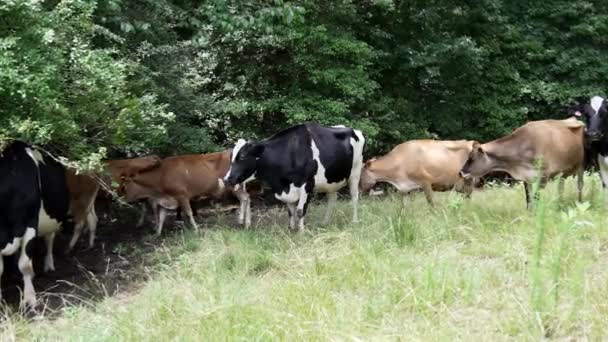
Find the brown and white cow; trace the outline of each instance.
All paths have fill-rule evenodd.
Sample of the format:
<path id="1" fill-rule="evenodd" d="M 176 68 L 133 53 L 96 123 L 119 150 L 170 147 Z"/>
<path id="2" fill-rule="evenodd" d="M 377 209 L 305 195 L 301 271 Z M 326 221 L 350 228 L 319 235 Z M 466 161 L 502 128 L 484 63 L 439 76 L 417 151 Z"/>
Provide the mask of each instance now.
<path id="1" fill-rule="evenodd" d="M 197 154 L 176 156 L 163 159 L 159 167 L 139 173 L 127 178 L 124 182 L 121 191 L 126 201 L 130 202 L 148 199 L 153 206 L 157 218 L 156 223 L 156 234 L 161 234 L 164 223 L 168 210 L 174 210 L 180 207 L 188 217 L 193 227 L 198 230 L 190 204 L 190 200 L 221 196 L 226 190 L 222 178 L 228 172 L 231 162 L 231 151 L 227 151 L 207 154 Z M 239 223 L 249 227 L 250 223 L 250 208 L 249 197 L 243 185 L 238 185 L 231 189 L 240 202 Z"/>
<path id="2" fill-rule="evenodd" d="M 360 185 L 362 190 L 366 192 L 372 188 L 377 182 L 386 182 L 391 184 L 405 195 L 414 189 L 422 189 L 429 204 L 433 206 L 432 190 L 445 190 L 455 188 L 465 193 L 469 197 L 472 191 L 472 179 L 465 180 L 459 176 L 459 172 L 466 161 L 473 146 L 473 141 L 465 141 L 413 140 L 401 144 L 395 147 L 387 154 L 379 158 L 373 158 L 365 163 L 362 171 Z"/>
<path id="3" fill-rule="evenodd" d="M 475 177 L 481 177 L 492 171 L 503 171 L 511 175 L 514 179 L 523 181 L 526 195 L 526 203 L 529 208 L 531 202 L 530 194 L 532 182 L 539 178 L 542 185 L 555 176 L 564 176 L 560 179 L 559 188 L 560 196 L 563 191 L 563 178 L 574 174 L 578 176 L 577 188 L 579 202 L 582 198 L 584 150 L 583 140 L 584 124 L 572 118 L 564 120 L 553 120 L 531 121 L 520 127 L 509 135 L 484 144 L 475 143 L 466 163 L 460 173 L 464 178 Z"/>

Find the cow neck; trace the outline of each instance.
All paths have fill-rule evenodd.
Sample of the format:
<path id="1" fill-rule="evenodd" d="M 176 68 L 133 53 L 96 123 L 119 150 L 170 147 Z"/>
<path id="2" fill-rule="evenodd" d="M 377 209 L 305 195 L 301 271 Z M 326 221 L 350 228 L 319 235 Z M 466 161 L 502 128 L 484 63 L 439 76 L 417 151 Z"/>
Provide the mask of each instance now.
<path id="1" fill-rule="evenodd" d="M 373 162 L 371 164 L 368 169 L 374 177 L 376 181 L 386 181 L 394 178 L 392 174 L 398 171 L 401 163 L 398 162 L 399 158 L 392 158 L 388 155 L 379 158 Z"/>
<path id="2" fill-rule="evenodd" d="M 153 187 L 157 186 L 161 184 L 161 172 L 157 168 L 153 170 L 139 173 L 132 178 L 133 182 L 139 185 L 147 187 Z"/>
<path id="3" fill-rule="evenodd" d="M 507 171 L 515 165 L 521 163 L 522 149 L 521 141 L 516 140 L 516 136 L 512 134 L 482 145 L 482 149 L 488 154 L 488 156 L 494 160 L 496 164 L 493 168 L 494 169 L 502 171 Z"/>
<path id="4" fill-rule="evenodd" d="M 231 162 L 231 150 L 226 150 L 228 151 L 218 152 L 219 156 L 219 161 L 217 165 L 218 170 L 220 175 L 226 175 L 226 174 L 230 168 Z"/>

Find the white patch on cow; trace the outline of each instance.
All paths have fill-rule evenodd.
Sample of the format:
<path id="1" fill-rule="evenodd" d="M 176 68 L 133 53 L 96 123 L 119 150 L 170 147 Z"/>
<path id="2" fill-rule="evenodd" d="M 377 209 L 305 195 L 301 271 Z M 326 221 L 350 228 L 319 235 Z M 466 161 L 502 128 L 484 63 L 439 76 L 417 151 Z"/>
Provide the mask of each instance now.
<path id="1" fill-rule="evenodd" d="M 14 237 L 12 243 L 8 243 L 0 252 L 1 256 L 6 256 L 14 254 L 18 249 L 20 247 L 22 238 L 20 237 Z"/>
<path id="2" fill-rule="evenodd" d="M 591 106 L 594 110 L 595 111 L 594 115 L 596 115 L 599 111 L 601 107 L 603 102 L 604 102 L 604 98 L 603 98 L 599 96 L 593 96 L 595 97 L 591 98 Z"/>
<path id="3" fill-rule="evenodd" d="M 26 152 L 32 159 L 37 166 L 40 164 L 38 163 L 43 163 L 44 165 L 44 159 L 41 153 L 37 150 L 27 147 L 26 150 Z"/>
<path id="4" fill-rule="evenodd" d="M 297 208 L 300 212 L 301 211 L 303 210 L 308 198 L 308 195 L 305 189 L 306 183 L 305 183 L 300 187 L 300 191 Z"/>
<path id="5" fill-rule="evenodd" d="M 334 128 L 346 128 L 346 126 L 342 125 L 335 125 L 330 127 Z"/>
<path id="6" fill-rule="evenodd" d="M 303 186 L 301 187 L 297 187 L 293 184 L 290 184 L 289 189 L 287 192 L 283 192 L 280 194 L 275 194 L 275 198 L 285 203 L 295 203 L 299 201 L 301 188 L 303 191 Z"/>
<path id="7" fill-rule="evenodd" d="M 231 173 L 232 164 L 235 160 L 240 150 L 247 142 L 243 139 L 239 139 L 235 145 L 232 152 L 231 164 L 229 169 L 225 176 L 224 177 L 224 181 L 228 180 L 229 177 Z"/>
<path id="8" fill-rule="evenodd" d="M 255 176 L 256 176 L 256 172 L 254 172 L 251 176 L 242 182 L 242 184 L 245 184 L 251 181 L 256 179 Z"/>
<path id="9" fill-rule="evenodd" d="M 45 236 L 57 232 L 61 227 L 61 223 L 58 221 L 50 217 L 46 212 L 44 208 L 44 205 L 41 201 L 41 206 L 39 212 L 39 217 L 38 232 L 39 236 Z"/>
<path id="10" fill-rule="evenodd" d="M 23 243 L 26 243 L 35 237 L 36 237 L 36 229 L 32 228 L 33 227 L 29 227 L 25 229 L 27 230 L 26 231 L 23 237 Z"/>
<path id="11" fill-rule="evenodd" d="M 225 188 L 225 184 L 223 180 L 221 179 L 223 178 L 218 178 L 218 187 L 220 191 L 223 191 Z M 238 188 L 238 185 L 237 186 Z"/>
<path id="12" fill-rule="evenodd" d="M 348 179 L 345 179 L 336 183 L 329 183 L 325 175 L 326 170 L 320 159 L 320 152 L 316 144 L 312 138 L 311 143 L 311 148 L 314 161 L 316 161 L 318 166 L 317 171 L 314 177 L 315 184 L 314 191 L 319 192 L 335 192 L 342 188 L 346 183 Z"/>
<path id="13" fill-rule="evenodd" d="M 608 187 L 608 157 L 598 154 L 598 160 L 600 175 L 602 179 L 603 184 Z"/>

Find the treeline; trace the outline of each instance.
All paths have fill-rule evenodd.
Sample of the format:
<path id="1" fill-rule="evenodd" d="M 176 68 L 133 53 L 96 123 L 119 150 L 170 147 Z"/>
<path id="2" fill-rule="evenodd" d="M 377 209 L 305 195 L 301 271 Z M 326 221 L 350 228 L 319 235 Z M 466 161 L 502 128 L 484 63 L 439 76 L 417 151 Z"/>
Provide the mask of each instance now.
<path id="1" fill-rule="evenodd" d="M 562 106 L 577 96 L 605 95 L 608 84 L 608 8 L 604 0 L 355 0 L 349 1 L 215 0 L 199 1 L 189 0 L 1 0 L 0 5 L 0 139 L 17 138 L 44 145 L 87 166 L 104 157 L 125 156 L 154 152 L 163 155 L 217 150 L 228 146 L 238 137 L 264 137 L 293 124 L 310 120 L 322 123 L 351 125 L 364 131 L 368 140 L 368 155 L 384 152 L 396 143 L 415 138 L 475 139 L 485 141 L 506 133 L 528 120 L 563 117 Z"/>

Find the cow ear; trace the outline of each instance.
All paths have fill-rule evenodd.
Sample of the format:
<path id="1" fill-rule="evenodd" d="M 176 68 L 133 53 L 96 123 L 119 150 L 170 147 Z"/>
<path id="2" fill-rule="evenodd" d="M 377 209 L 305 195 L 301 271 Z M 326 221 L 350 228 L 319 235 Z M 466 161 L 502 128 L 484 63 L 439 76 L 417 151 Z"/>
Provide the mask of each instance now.
<path id="1" fill-rule="evenodd" d="M 265 146 L 263 145 L 257 144 L 253 146 L 252 147 L 250 151 L 251 155 L 252 155 L 257 158 L 261 157 L 265 149 Z"/>
<path id="2" fill-rule="evenodd" d="M 377 160 L 377 159 L 378 158 L 374 157 L 368 160 L 364 163 L 364 168 L 369 168 L 373 162 Z"/>

